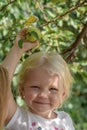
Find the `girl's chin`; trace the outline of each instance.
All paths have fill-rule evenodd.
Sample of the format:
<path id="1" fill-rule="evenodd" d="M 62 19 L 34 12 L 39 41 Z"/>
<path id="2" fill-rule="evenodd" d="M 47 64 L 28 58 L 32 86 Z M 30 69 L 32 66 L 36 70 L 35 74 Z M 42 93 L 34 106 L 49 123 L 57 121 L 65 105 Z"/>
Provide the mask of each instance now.
<path id="1" fill-rule="evenodd" d="M 44 118 L 49 119 L 53 119 L 57 117 L 57 114 L 53 111 L 39 111 L 41 110 L 37 111 L 32 109 L 30 111 L 35 114 Z"/>

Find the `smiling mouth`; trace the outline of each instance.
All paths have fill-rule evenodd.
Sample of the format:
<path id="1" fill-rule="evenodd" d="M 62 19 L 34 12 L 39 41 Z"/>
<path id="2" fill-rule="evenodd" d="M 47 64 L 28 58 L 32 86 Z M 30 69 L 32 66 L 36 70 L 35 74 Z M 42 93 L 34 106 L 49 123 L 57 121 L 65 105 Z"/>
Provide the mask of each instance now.
<path id="1" fill-rule="evenodd" d="M 34 103 L 44 105 L 48 105 L 50 103 L 44 102 L 35 101 Z"/>

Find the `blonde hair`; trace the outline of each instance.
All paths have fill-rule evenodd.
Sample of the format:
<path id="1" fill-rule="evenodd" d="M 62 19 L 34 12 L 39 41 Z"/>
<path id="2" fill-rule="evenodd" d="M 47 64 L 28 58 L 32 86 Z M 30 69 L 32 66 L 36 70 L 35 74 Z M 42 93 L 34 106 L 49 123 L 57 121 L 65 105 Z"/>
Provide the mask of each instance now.
<path id="1" fill-rule="evenodd" d="M 68 97 L 70 93 L 70 87 L 72 79 L 72 77 L 69 69 L 67 64 L 64 60 L 58 53 L 54 52 L 38 52 L 36 53 L 35 53 L 31 55 L 27 58 L 23 64 L 23 65 L 19 74 L 19 84 L 20 84 L 24 83 L 24 79 L 26 72 L 30 69 L 42 66 L 44 68 L 50 73 L 53 73 L 58 75 L 60 84 L 60 87 L 64 89 L 65 95 L 63 102 L 67 97 L 68 99 Z M 61 105 L 62 103 L 62 98 L 61 100 Z"/>
<path id="2" fill-rule="evenodd" d="M 4 124 L 6 113 L 7 100 L 8 90 L 9 84 L 8 77 L 8 73 L 6 69 L 2 66 L 0 64 L 0 130 L 1 130 Z"/>

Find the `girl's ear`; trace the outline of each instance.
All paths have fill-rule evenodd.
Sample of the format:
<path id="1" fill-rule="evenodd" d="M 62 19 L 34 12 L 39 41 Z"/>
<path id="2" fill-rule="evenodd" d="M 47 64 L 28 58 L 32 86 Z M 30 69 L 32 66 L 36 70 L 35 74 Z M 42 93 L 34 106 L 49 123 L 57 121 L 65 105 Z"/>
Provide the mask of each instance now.
<path id="1" fill-rule="evenodd" d="M 62 96 L 65 96 L 65 92 L 63 92 Z"/>
<path id="2" fill-rule="evenodd" d="M 66 96 L 66 93 L 64 91 L 62 94 L 63 100 Z"/>

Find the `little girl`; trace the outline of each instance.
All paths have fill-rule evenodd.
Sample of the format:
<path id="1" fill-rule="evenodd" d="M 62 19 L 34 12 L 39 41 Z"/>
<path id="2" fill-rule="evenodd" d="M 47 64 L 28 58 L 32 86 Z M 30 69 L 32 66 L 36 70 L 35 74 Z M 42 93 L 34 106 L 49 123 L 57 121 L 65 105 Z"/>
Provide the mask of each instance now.
<path id="1" fill-rule="evenodd" d="M 59 111 L 55 110 L 58 109 L 68 97 L 70 93 L 71 75 L 68 66 L 61 56 L 57 53 L 51 52 L 50 53 L 44 52 L 38 52 L 34 54 L 33 54 L 26 59 L 20 71 L 19 76 L 19 85 L 18 85 L 20 93 L 26 104 L 28 109 L 25 110 L 25 109 L 18 106 L 17 105 L 14 100 L 11 91 L 10 92 L 9 104 L 7 110 L 7 115 L 5 123 L 6 124 L 5 129 L 8 130 L 74 130 L 72 120 L 68 114 L 63 111 Z M 13 47 L 8 54 L 3 63 L 3 66 L 7 68 L 9 73 L 10 82 L 11 84 L 12 77 L 18 62 L 24 52 L 28 51 L 39 44 L 36 42 L 32 44 L 22 38 L 25 34 L 26 30 L 24 29 L 18 34 L 14 45 Z M 23 47 L 22 49 L 18 47 L 18 41 L 21 37 L 24 41 Z"/>
<path id="2" fill-rule="evenodd" d="M 7 95 L 8 96 L 9 87 L 8 74 L 7 70 L 2 66 L 0 64 L 0 130 L 1 130 L 4 125 L 4 123 L 6 115 L 6 109 L 8 100 L 6 99 L 8 99 Z"/>

